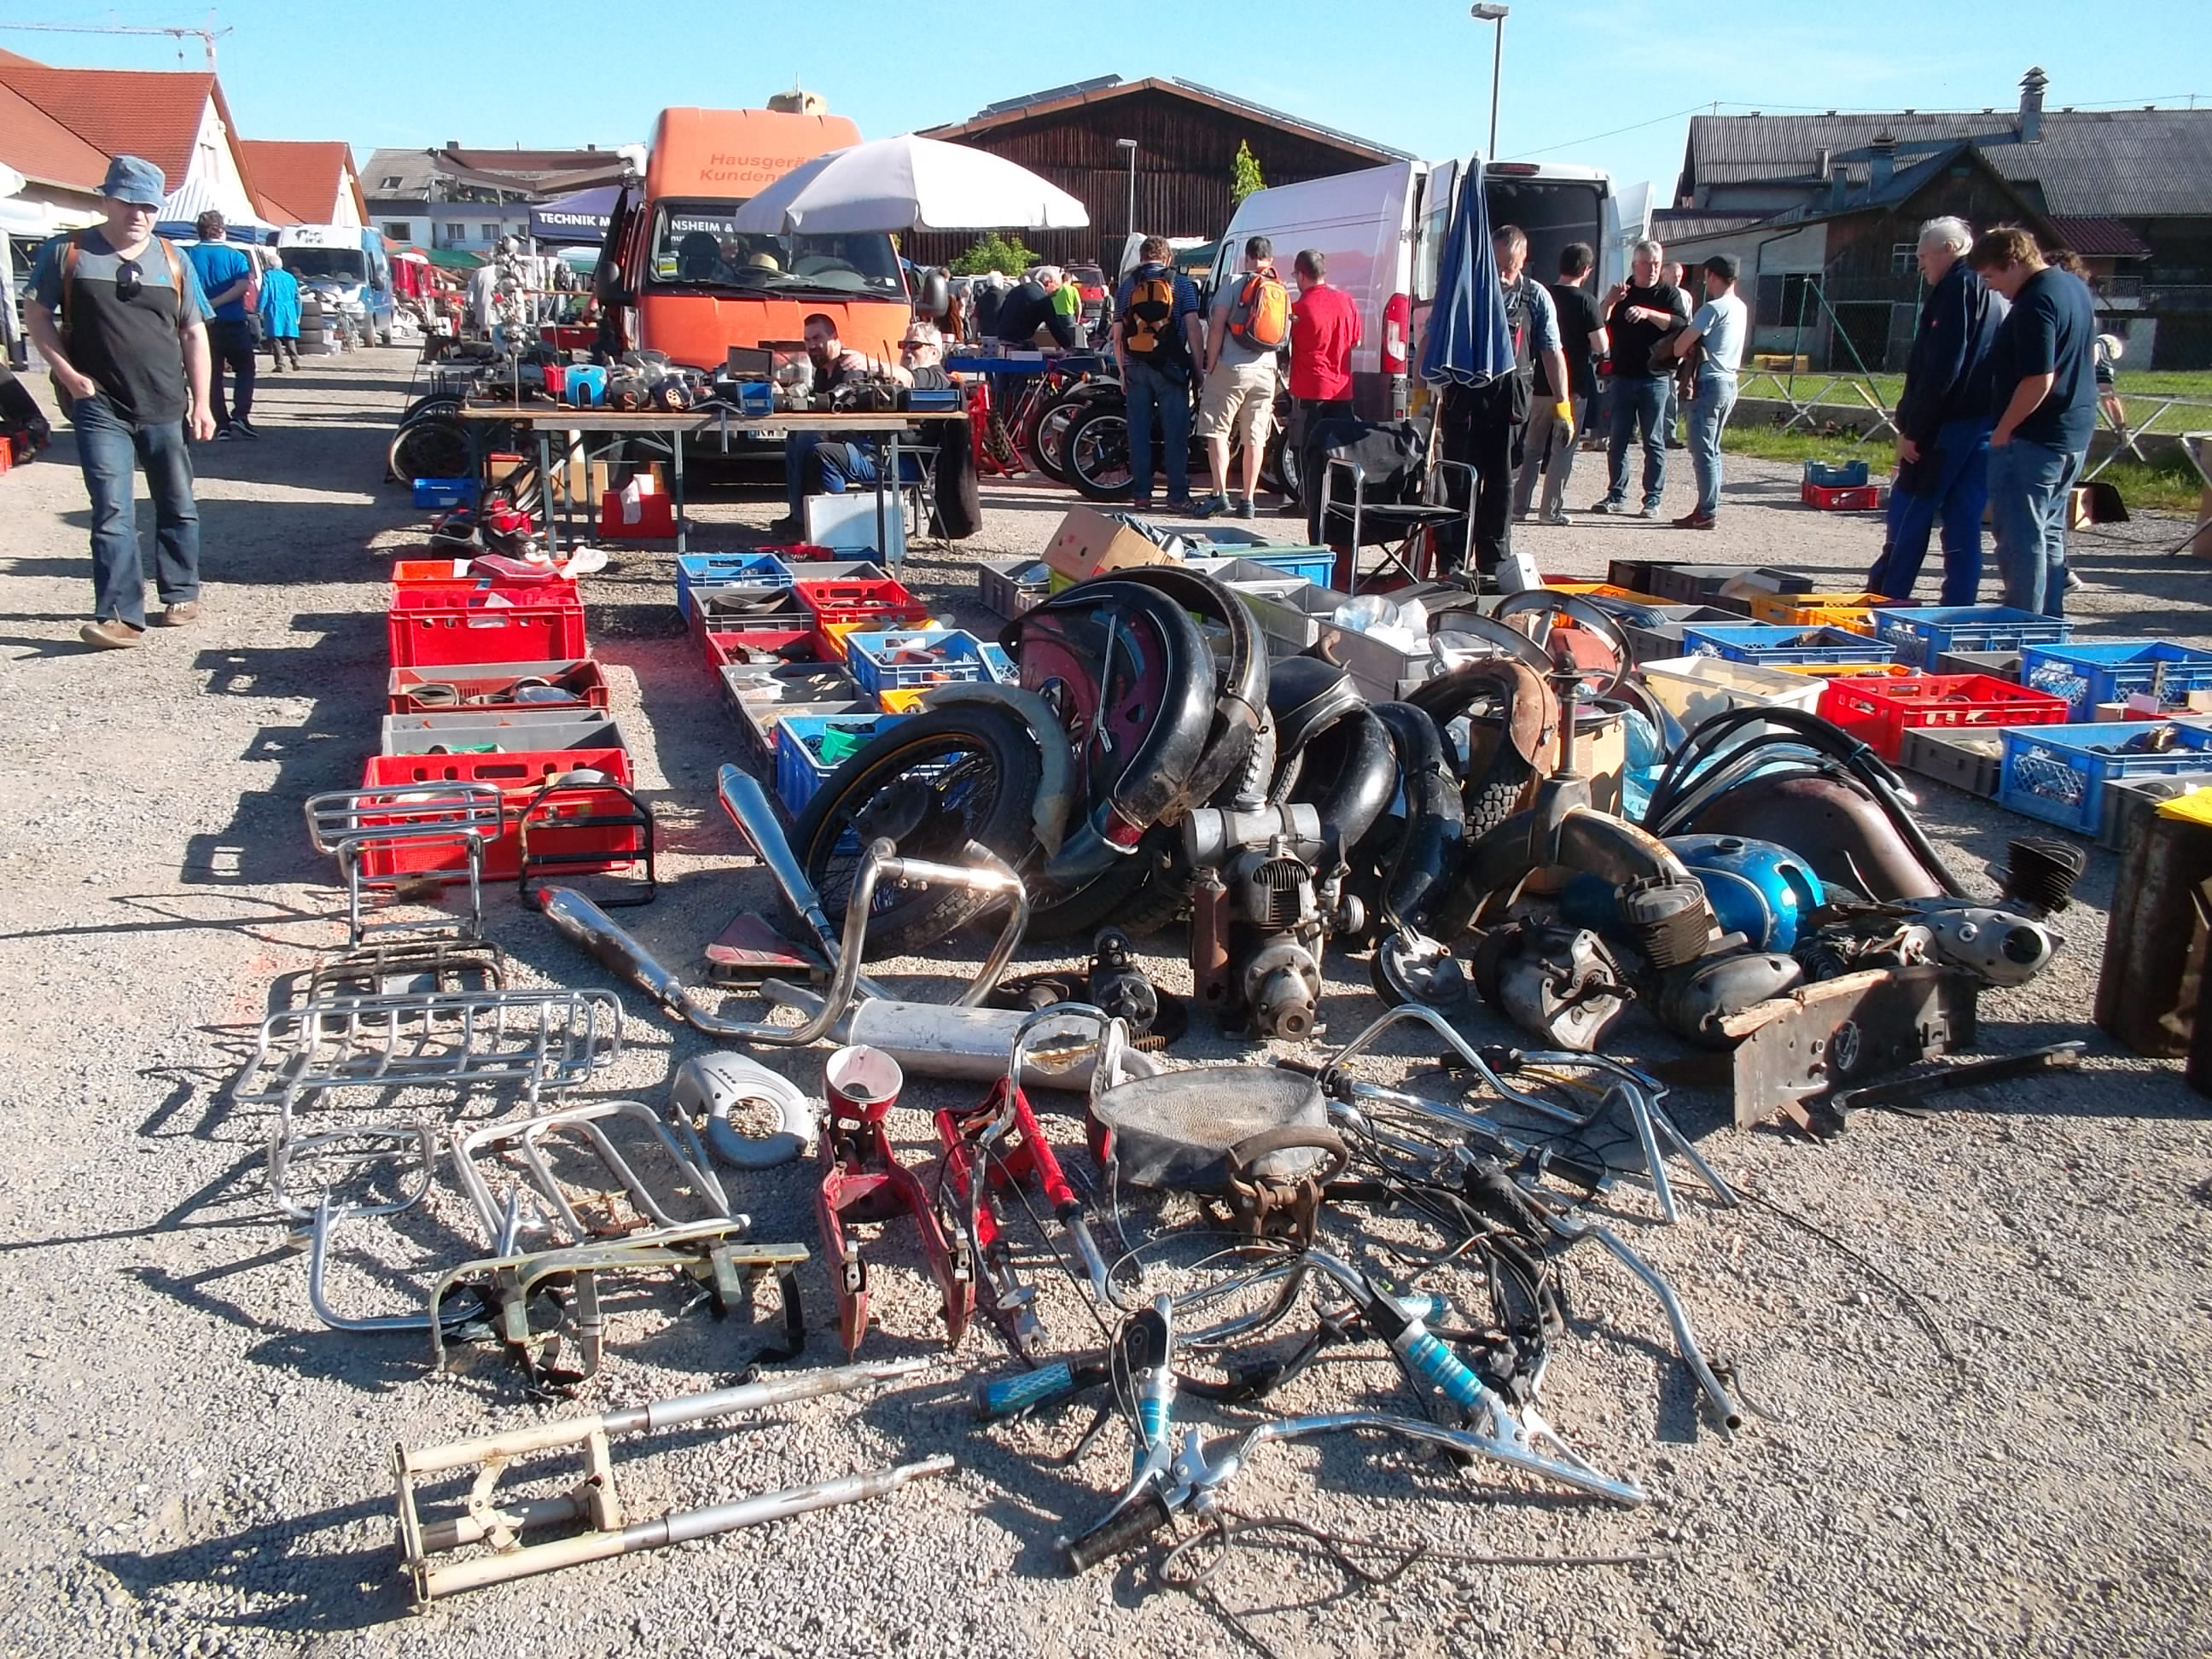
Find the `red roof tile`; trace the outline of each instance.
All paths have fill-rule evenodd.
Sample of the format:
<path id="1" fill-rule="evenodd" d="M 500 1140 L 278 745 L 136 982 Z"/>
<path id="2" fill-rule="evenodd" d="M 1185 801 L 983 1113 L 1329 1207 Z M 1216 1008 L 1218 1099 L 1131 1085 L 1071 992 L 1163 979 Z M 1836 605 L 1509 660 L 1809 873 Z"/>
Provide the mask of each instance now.
<path id="1" fill-rule="evenodd" d="M 162 169 L 173 189 L 186 176 L 208 100 L 216 93 L 215 77 L 208 73 L 63 69 L 0 61 L 0 83 L 38 107 L 106 156 L 125 152 L 140 155 Z"/>
<path id="2" fill-rule="evenodd" d="M 76 190 L 96 191 L 104 179 L 107 155 L 4 83 L 0 83 L 0 161 L 33 180 Z"/>
<path id="3" fill-rule="evenodd" d="M 340 141 L 240 141 L 239 148 L 251 170 L 254 195 L 264 217 L 274 222 L 331 223 L 341 189 L 351 191 L 356 215 L 366 222 L 367 216 L 353 173 L 349 146 Z"/>

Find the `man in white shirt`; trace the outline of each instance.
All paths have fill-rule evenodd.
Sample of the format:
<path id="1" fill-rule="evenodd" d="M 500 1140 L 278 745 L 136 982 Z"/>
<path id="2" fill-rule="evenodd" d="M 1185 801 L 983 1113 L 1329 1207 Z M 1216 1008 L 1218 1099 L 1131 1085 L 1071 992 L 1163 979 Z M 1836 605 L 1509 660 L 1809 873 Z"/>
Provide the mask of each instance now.
<path id="1" fill-rule="evenodd" d="M 1738 396 L 1738 371 L 1749 335 L 1747 307 L 1735 292 L 1740 264 L 1733 256 L 1715 253 L 1704 263 L 1704 278 L 1707 300 L 1676 338 L 1676 356 L 1685 357 L 1702 347 L 1694 394 L 1688 410 L 1688 441 L 1698 494 L 1694 511 L 1673 521 L 1676 528 L 1710 530 L 1714 528 L 1723 474 L 1720 439 Z"/>

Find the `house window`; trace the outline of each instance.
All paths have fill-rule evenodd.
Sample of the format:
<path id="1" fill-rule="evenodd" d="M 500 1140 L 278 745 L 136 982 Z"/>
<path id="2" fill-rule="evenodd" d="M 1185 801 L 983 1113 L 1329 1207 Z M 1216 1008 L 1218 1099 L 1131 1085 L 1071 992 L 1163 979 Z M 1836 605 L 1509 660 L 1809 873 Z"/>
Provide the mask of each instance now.
<path id="1" fill-rule="evenodd" d="M 1914 271 L 1917 263 L 1917 243 L 1899 243 L 1892 245 L 1891 268 L 1893 275 L 1908 275 Z"/>
<path id="2" fill-rule="evenodd" d="M 387 175 L 381 179 L 380 188 L 386 191 L 399 189 L 403 184 L 403 175 Z"/>
<path id="3" fill-rule="evenodd" d="M 413 239 L 411 222 L 386 222 L 381 228 L 382 234 L 391 240 L 403 243 L 411 242 Z"/>
<path id="4" fill-rule="evenodd" d="M 501 234 L 501 226 L 496 223 L 487 222 L 480 225 L 482 240 L 487 243 L 496 243 Z"/>

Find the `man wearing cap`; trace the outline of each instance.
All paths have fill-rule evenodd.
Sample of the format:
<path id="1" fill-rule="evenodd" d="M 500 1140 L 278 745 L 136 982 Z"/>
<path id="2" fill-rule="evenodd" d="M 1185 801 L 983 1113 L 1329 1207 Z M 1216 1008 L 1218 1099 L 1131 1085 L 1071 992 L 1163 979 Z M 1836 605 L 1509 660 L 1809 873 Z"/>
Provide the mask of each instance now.
<path id="1" fill-rule="evenodd" d="M 152 233 L 156 213 L 167 193 L 162 171 L 141 157 L 118 155 L 112 161 L 101 188 L 104 224 L 52 239 L 40 248 L 25 311 L 31 339 L 52 368 L 56 393 L 76 432 L 80 464 L 89 495 L 96 617 L 79 630 L 88 644 L 105 650 L 137 646 L 147 625 L 141 559 L 133 509 L 131 471 L 134 459 L 144 471 L 157 518 L 156 582 L 164 627 L 195 621 L 199 609 L 199 527 L 186 435 L 211 439 L 210 361 L 204 322 L 209 311 L 192 267 Z"/>
<path id="2" fill-rule="evenodd" d="M 1720 438 L 1738 397 L 1738 372 L 1748 335 L 1748 310 L 1735 291 L 1740 264 L 1732 255 L 1711 255 L 1703 265 L 1706 300 L 1675 339 L 1675 355 L 1686 358 L 1703 348 L 1696 372 L 1695 392 L 1688 410 L 1688 447 L 1697 485 L 1697 503 L 1692 513 L 1673 521 L 1675 528 L 1714 529 L 1723 475 Z"/>

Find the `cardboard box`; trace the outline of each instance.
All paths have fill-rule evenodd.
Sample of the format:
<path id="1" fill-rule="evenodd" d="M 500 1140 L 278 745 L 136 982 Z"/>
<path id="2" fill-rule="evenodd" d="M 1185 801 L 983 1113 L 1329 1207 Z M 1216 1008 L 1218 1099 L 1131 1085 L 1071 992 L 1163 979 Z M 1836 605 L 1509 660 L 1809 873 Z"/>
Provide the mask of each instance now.
<path id="1" fill-rule="evenodd" d="M 1043 560 L 1054 574 L 1074 580 L 1084 580 L 1108 570 L 1143 565 L 1176 562 L 1170 555 L 1141 535 L 1091 508 L 1079 507 L 1068 511 L 1043 552 Z"/>

